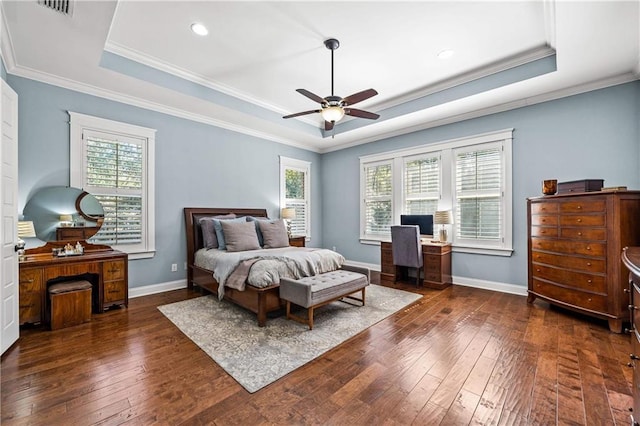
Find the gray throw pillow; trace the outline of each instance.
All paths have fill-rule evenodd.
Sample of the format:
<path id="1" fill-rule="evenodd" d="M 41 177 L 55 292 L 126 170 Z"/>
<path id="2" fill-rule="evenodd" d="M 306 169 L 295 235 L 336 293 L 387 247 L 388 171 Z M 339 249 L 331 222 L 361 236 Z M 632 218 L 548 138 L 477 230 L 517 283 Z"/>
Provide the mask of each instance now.
<path id="1" fill-rule="evenodd" d="M 209 249 L 218 248 L 218 240 L 216 234 L 214 223 L 214 219 L 231 219 L 236 218 L 236 214 L 230 213 L 232 214 L 214 216 L 210 217 L 203 217 L 199 219 L 201 229 L 203 238 L 203 247 Z"/>
<path id="2" fill-rule="evenodd" d="M 263 236 L 264 248 L 276 248 L 289 246 L 289 240 L 284 220 L 280 219 L 281 220 L 267 221 L 258 221 L 259 226 Z"/>
<path id="3" fill-rule="evenodd" d="M 275 220 L 272 220 L 267 217 L 261 217 L 247 216 L 247 221 L 251 221 L 255 223 L 256 231 L 258 236 L 258 240 L 261 247 L 264 245 L 264 241 L 263 236 L 258 223 L 260 221 L 269 221 L 273 222 Z"/>
<path id="4" fill-rule="evenodd" d="M 245 223 L 247 222 L 246 217 L 243 216 L 238 218 L 232 219 L 213 219 L 214 226 L 218 243 L 218 248 L 221 250 L 226 250 L 226 242 L 221 223 L 229 221 L 234 222 Z"/>
<path id="5" fill-rule="evenodd" d="M 246 222 L 237 222 L 229 220 L 222 220 L 221 224 L 223 232 L 227 251 L 232 252 L 261 249 L 260 248 L 254 223 L 245 221 Z"/>

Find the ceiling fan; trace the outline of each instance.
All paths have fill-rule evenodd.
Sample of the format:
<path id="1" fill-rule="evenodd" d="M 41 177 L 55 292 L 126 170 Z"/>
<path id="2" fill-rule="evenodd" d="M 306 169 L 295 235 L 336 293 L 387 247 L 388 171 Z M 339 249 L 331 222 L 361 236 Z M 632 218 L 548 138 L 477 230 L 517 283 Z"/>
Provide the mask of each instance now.
<path id="1" fill-rule="evenodd" d="M 352 108 L 350 106 L 379 94 L 375 89 L 368 89 L 351 95 L 344 98 L 334 95 L 334 65 L 333 67 L 334 52 L 339 46 L 339 40 L 331 38 L 324 41 L 325 47 L 331 51 L 331 95 L 323 98 L 305 89 L 296 89 L 296 91 L 314 101 L 320 103 L 322 109 L 311 110 L 288 115 L 282 118 L 286 119 L 314 113 L 320 113 L 325 121 L 325 130 L 329 131 L 333 129 L 335 122 L 339 121 L 344 115 L 375 120 L 379 118 L 378 114 L 358 109 Z"/>

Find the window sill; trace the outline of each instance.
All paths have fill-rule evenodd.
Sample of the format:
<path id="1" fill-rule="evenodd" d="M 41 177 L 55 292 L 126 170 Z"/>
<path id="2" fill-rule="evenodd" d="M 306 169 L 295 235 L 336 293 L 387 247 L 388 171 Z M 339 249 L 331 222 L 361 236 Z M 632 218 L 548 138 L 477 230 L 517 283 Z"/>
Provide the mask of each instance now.
<path id="1" fill-rule="evenodd" d="M 120 249 L 117 247 L 112 247 L 115 249 L 124 252 L 128 254 L 128 260 L 132 260 L 145 259 L 153 258 L 155 255 L 155 251 L 137 252 L 130 252 L 128 253 L 124 250 Z"/>
<path id="2" fill-rule="evenodd" d="M 485 247 L 477 247 L 461 246 L 457 246 L 452 243 L 452 252 L 475 254 L 490 255 L 494 256 L 509 257 L 513 254 L 513 249 L 509 248 Z M 364 238 L 360 238 L 360 243 L 367 245 L 377 245 L 379 246 L 381 242 L 391 242 L 391 239 L 380 239 Z"/>

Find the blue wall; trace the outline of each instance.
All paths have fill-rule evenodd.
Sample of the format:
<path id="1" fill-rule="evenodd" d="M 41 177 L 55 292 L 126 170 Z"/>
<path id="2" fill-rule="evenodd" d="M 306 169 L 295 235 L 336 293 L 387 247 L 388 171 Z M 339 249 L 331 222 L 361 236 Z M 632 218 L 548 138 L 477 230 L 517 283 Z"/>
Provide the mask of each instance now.
<path id="1" fill-rule="evenodd" d="M 379 246 L 366 245 L 359 243 L 359 156 L 431 143 L 514 127 L 513 156 L 513 256 L 507 257 L 453 253 L 453 276 L 527 286 L 526 197 L 541 195 L 541 180 L 555 178 L 562 182 L 590 178 L 603 178 L 607 187 L 625 185 L 632 189 L 640 189 L 640 131 L 638 125 L 640 118 L 640 82 L 635 82 L 444 126 L 417 132 L 325 154 L 322 161 L 323 241 L 326 247 L 335 246 L 348 259 L 379 265 Z M 331 212 L 340 212 L 340 217 L 335 217 Z"/>
<path id="2" fill-rule="evenodd" d="M 8 83 L 19 95 L 19 212 L 23 209 L 30 196 L 41 187 L 69 184 L 69 118 L 67 110 L 156 129 L 155 199 L 156 256 L 152 259 L 130 261 L 130 288 L 173 281 L 187 278 L 182 266 L 186 259 L 185 229 L 182 207 L 228 207 L 267 208 L 269 216 L 279 217 L 279 155 L 312 162 L 312 225 L 312 246 L 322 246 L 320 171 L 321 156 L 315 153 L 199 123 L 123 104 L 22 78 L 8 75 Z M 170 272 L 171 263 L 179 264 L 178 272 Z"/>
<path id="3" fill-rule="evenodd" d="M 513 219 L 514 253 L 509 257 L 454 253 L 453 272 L 455 276 L 526 286 L 526 197 L 539 195 L 541 180 L 551 178 L 565 181 L 589 178 L 603 178 L 606 186 L 625 185 L 632 189 L 640 189 L 640 81 L 392 138 L 322 155 L 203 124 L 8 75 L 7 80 L 19 96 L 19 209 L 23 208 L 30 195 L 41 186 L 69 185 L 69 139 L 68 110 L 157 129 L 156 149 L 156 255 L 153 259 L 131 261 L 130 266 L 130 286 L 135 287 L 184 279 L 185 271 L 170 272 L 170 263 L 184 264 L 186 248 L 182 208 L 186 206 L 265 207 L 273 217 L 278 215 L 279 193 L 279 154 L 312 162 L 312 246 L 337 247 L 349 260 L 379 265 L 379 246 L 359 244 L 359 156 L 388 151 L 514 127 L 513 160 Z"/>

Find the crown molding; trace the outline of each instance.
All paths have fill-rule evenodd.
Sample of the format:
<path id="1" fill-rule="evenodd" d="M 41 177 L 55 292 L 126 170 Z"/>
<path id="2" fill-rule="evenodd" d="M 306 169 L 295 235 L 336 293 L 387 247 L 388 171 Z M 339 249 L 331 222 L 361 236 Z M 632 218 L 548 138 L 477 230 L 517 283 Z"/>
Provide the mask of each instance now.
<path id="1" fill-rule="evenodd" d="M 266 140 L 314 152 L 320 152 L 314 148 L 290 139 L 279 137 L 247 127 L 221 120 L 164 105 L 91 85 L 24 67 L 16 66 L 11 71 L 12 75 L 25 78 L 93 96 L 173 116 L 222 128 Z"/>
<path id="2" fill-rule="evenodd" d="M 4 6 L 3 2 L 0 2 L 0 14 L 1 18 L 0 27 L 0 54 L 4 62 L 7 73 L 11 71 L 16 67 L 15 52 L 9 31 L 6 19 L 6 14 L 4 10 Z"/>

